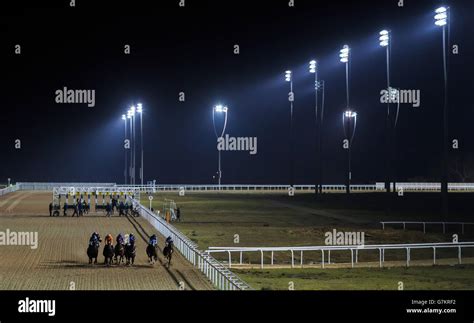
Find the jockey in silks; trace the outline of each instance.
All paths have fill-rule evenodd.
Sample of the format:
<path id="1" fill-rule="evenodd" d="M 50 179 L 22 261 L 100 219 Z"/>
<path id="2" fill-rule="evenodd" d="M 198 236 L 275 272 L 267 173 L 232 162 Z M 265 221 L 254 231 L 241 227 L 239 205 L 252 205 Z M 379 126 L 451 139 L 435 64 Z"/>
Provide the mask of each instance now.
<path id="1" fill-rule="evenodd" d="M 124 243 L 124 238 L 121 233 L 119 233 L 116 239 L 117 243 L 121 245 L 125 244 Z"/>
<path id="2" fill-rule="evenodd" d="M 108 244 L 112 245 L 113 243 L 113 238 L 111 234 L 108 234 L 105 239 L 105 243 Z"/>
<path id="3" fill-rule="evenodd" d="M 157 244 L 157 238 L 155 234 L 154 234 L 150 237 L 149 244 L 152 245 L 154 248 Z"/>
<path id="4" fill-rule="evenodd" d="M 167 237 L 165 242 L 165 246 L 167 246 L 173 243 L 173 240 L 171 236 Z"/>
<path id="5" fill-rule="evenodd" d="M 131 232 L 129 235 L 129 242 L 128 244 L 130 245 L 134 245 L 135 241 L 135 237 Z"/>
<path id="6" fill-rule="evenodd" d="M 101 236 L 96 232 L 94 232 L 91 236 L 89 242 L 90 245 L 97 245 L 103 240 L 99 237 Z"/>

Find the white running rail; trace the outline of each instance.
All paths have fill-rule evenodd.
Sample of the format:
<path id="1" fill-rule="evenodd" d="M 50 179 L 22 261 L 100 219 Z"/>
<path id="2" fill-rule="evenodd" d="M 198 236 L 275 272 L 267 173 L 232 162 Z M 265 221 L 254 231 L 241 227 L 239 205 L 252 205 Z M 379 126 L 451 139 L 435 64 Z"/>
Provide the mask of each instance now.
<path id="1" fill-rule="evenodd" d="M 200 251 L 195 243 L 188 238 L 173 226 L 154 214 L 147 208 L 140 204 L 137 200 L 133 200 L 134 207 L 137 209 L 141 216 L 146 219 L 149 223 L 165 237 L 171 236 L 176 247 L 180 252 L 191 264 L 199 269 L 211 282 L 218 290 L 251 290 L 251 287 L 208 253 Z"/>
<path id="2" fill-rule="evenodd" d="M 13 185 L 9 187 L 2 189 L 0 189 L 0 196 L 2 196 L 9 193 L 17 191 L 21 188 L 20 187 L 17 183 L 17 185 Z"/>
<path id="3" fill-rule="evenodd" d="M 467 242 L 451 243 L 447 243 L 427 243 L 405 244 L 391 244 L 369 245 L 324 246 L 281 247 L 209 247 L 207 253 L 224 253 L 228 255 L 228 265 L 230 269 L 232 265 L 232 253 L 240 253 L 240 260 L 239 264 L 242 264 L 243 252 L 256 252 L 260 253 L 260 267 L 264 269 L 264 252 L 271 252 L 271 258 L 270 265 L 274 265 L 274 252 L 290 252 L 291 256 L 291 267 L 295 268 L 295 252 L 300 252 L 300 266 L 303 267 L 303 260 L 304 252 L 317 251 L 321 251 L 321 267 L 325 269 L 325 252 L 327 252 L 327 263 L 331 264 L 331 251 L 350 251 L 351 255 L 351 266 L 354 267 L 354 263 L 358 263 L 358 254 L 360 250 L 379 250 L 379 265 L 382 269 L 385 259 L 385 250 L 406 250 L 406 266 L 408 267 L 411 260 L 410 251 L 413 249 L 433 249 L 433 264 L 436 264 L 436 250 L 446 248 L 458 248 L 458 263 L 462 264 L 462 248 L 469 248 L 474 247 L 474 242 Z"/>
<path id="4" fill-rule="evenodd" d="M 435 221 L 384 221 L 379 223 L 383 224 L 382 225 L 382 230 L 385 230 L 385 225 L 388 224 L 402 224 L 403 228 L 403 230 L 407 230 L 406 229 L 407 224 L 422 224 L 423 229 L 423 233 L 426 233 L 426 225 L 429 224 L 438 224 L 442 225 L 443 233 L 446 233 L 446 229 L 447 225 L 460 225 L 462 234 L 466 233 L 465 232 L 465 226 L 472 225 L 474 225 L 474 223 L 466 222 L 455 222 Z"/>

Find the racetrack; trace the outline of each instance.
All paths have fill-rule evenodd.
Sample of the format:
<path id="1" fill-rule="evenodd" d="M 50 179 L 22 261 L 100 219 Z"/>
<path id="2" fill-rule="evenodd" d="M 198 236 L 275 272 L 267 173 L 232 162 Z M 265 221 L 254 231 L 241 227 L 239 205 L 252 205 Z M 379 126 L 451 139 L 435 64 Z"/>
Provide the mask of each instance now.
<path id="1" fill-rule="evenodd" d="M 0 197 L 0 231 L 29 232 L 38 232 L 38 249 L 32 249 L 28 246 L 8 246 L 0 245 L 0 290 L 68 290 L 74 288 L 78 290 L 179 290 L 181 285 L 186 290 L 207 290 L 213 288 L 206 277 L 190 264 L 175 250 L 171 268 L 167 268 L 161 251 L 165 240 L 145 219 L 113 216 L 107 219 L 103 213 L 93 213 L 80 217 L 49 217 L 48 206 L 52 196 L 51 192 L 19 191 Z M 134 233 L 136 237 L 137 255 L 134 266 L 117 266 L 107 267 L 103 265 L 102 243 L 99 254 L 99 265 L 89 265 L 86 250 L 89 237 L 93 231 L 98 231 L 103 238 L 109 233 L 116 237 L 118 233 Z M 153 266 L 149 264 L 145 253 L 148 237 L 153 233 L 157 234 L 160 248 L 159 261 Z"/>

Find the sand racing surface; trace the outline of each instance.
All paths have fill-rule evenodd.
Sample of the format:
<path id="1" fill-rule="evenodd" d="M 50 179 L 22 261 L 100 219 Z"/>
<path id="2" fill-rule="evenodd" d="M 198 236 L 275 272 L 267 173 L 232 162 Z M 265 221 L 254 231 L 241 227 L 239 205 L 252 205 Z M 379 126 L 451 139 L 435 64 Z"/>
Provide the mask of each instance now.
<path id="1" fill-rule="evenodd" d="M 170 268 L 166 267 L 162 251 L 165 239 L 143 218 L 118 217 L 117 213 L 108 219 L 103 212 L 93 212 L 81 217 L 71 217 L 72 209 L 67 217 L 62 217 L 62 211 L 60 217 L 50 217 L 48 207 L 52 197 L 52 192 L 19 191 L 0 197 L 0 232 L 38 232 L 38 245 L 36 249 L 26 245 L 0 245 L 0 290 L 68 290 L 72 289 L 83 290 L 179 290 L 181 285 L 187 290 L 202 290 L 213 289 L 207 278 L 183 258 L 176 249 Z M 115 237 L 119 234 L 133 233 L 136 237 L 136 247 L 137 255 L 134 266 L 114 265 L 109 267 L 103 266 L 104 258 L 102 254 L 103 242 L 100 246 L 98 264 L 89 266 L 86 251 L 89 238 L 93 231 L 98 231 L 103 239 L 109 232 Z M 149 236 L 154 233 L 159 237 L 159 261 L 153 265 L 149 265 L 145 250 Z"/>

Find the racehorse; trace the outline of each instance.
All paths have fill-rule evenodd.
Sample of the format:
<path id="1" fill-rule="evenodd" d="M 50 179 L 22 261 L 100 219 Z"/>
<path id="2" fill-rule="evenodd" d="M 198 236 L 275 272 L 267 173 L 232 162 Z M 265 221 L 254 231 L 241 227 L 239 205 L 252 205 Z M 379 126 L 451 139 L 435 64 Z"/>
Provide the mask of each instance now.
<path id="1" fill-rule="evenodd" d="M 92 260 L 94 259 L 94 264 L 97 264 L 98 253 L 99 249 L 99 241 L 91 241 L 87 249 L 87 254 L 89 258 L 89 264 L 92 264 Z"/>
<path id="2" fill-rule="evenodd" d="M 157 246 L 152 244 L 148 244 L 147 249 L 146 247 L 146 252 L 148 256 L 150 264 L 154 264 L 157 260 L 158 259 L 157 252 Z"/>
<path id="3" fill-rule="evenodd" d="M 125 247 L 125 251 L 126 265 L 133 265 L 136 254 L 136 250 L 134 242 L 130 243 L 128 243 Z"/>
<path id="4" fill-rule="evenodd" d="M 171 264 L 172 255 L 174 252 L 173 246 L 173 242 L 171 242 L 167 244 L 163 250 L 163 253 L 165 257 L 168 261 L 168 265 L 167 263 L 168 269 Z"/>
<path id="5" fill-rule="evenodd" d="M 105 258 L 104 265 L 105 263 L 108 267 L 109 266 L 112 264 L 112 260 L 114 256 L 114 250 L 112 244 L 107 243 L 104 247 L 103 254 L 103 255 Z"/>
<path id="6" fill-rule="evenodd" d="M 117 243 L 115 246 L 115 255 L 114 259 L 117 264 L 118 264 L 122 263 L 125 255 L 125 249 L 124 245 L 118 242 Z"/>

